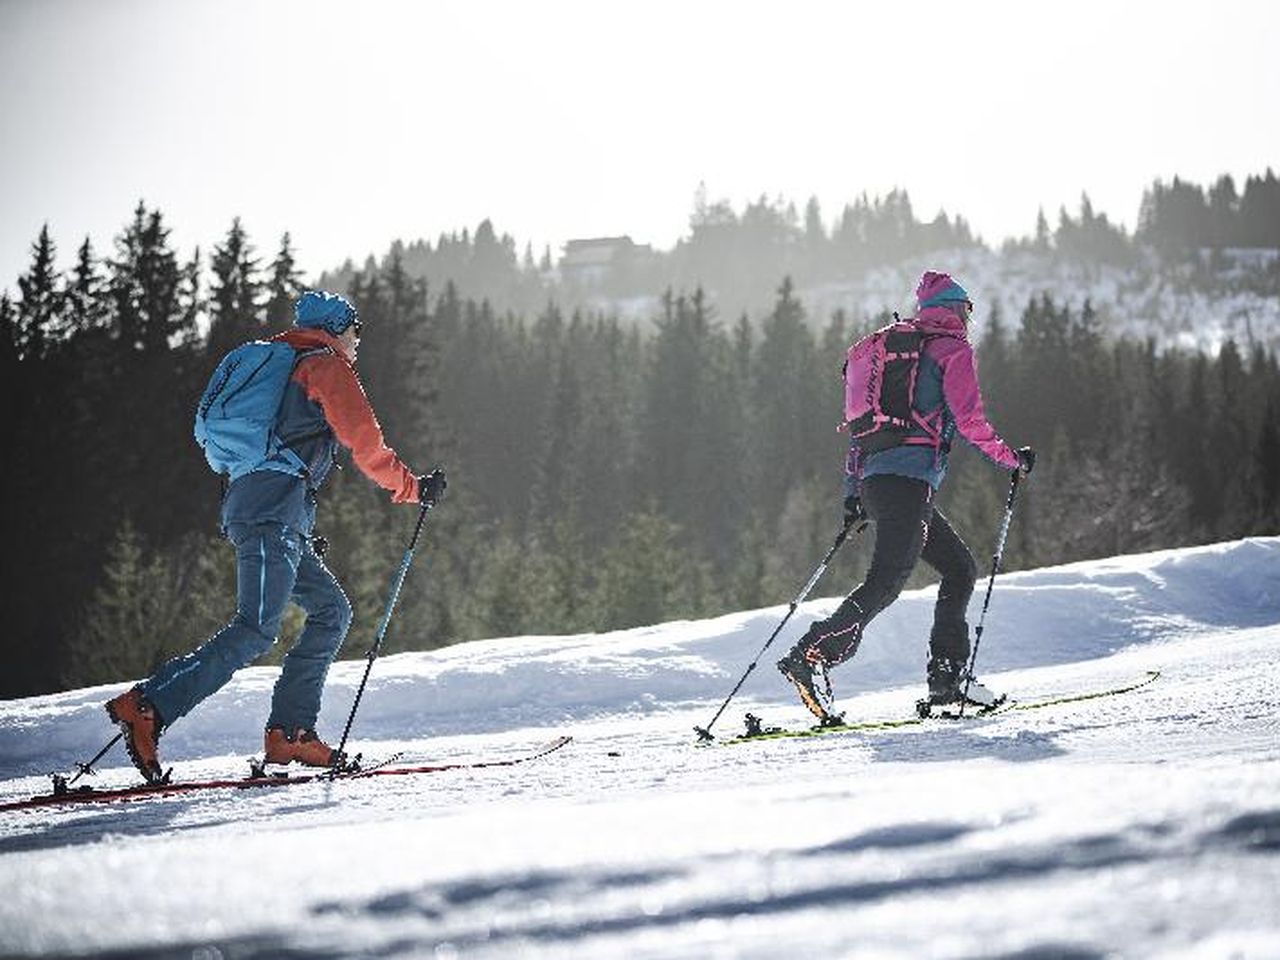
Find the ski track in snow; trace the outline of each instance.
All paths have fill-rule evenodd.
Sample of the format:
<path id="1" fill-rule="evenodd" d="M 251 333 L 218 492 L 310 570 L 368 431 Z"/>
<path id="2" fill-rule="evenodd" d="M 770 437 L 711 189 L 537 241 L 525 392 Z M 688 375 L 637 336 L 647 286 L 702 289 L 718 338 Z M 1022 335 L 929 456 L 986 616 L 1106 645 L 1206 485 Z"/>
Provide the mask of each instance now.
<path id="1" fill-rule="evenodd" d="M 980 657 L 983 680 L 1022 699 L 1123 685 L 1157 669 L 1161 679 L 1132 693 L 948 724 L 735 745 L 696 746 L 692 726 L 706 724 L 786 607 L 600 635 L 488 641 L 378 660 L 352 736 L 370 759 L 403 750 L 408 761 L 512 757 L 564 731 L 575 741 L 554 755 L 521 766 L 0 813 L 0 954 L 153 957 L 948 957 L 1280 957 L 1280 538 L 1257 539 L 1003 575 L 996 585 Z M 0 801 L 46 791 L 45 773 L 91 755 L 111 734 L 100 707 L 119 685 L 0 703 Z M 872 626 L 856 662 L 835 672 L 837 694 L 850 719 L 906 716 L 920 690 L 933 588 L 907 594 Z M 251 667 L 167 734 L 160 747 L 176 778 L 235 775 L 258 745 L 275 670 Z M 799 728 L 806 718 L 771 663 L 835 598 L 805 603 L 713 730 L 723 739 L 738 732 L 748 709 L 770 722 Z M 333 667 L 320 730 L 340 731 L 365 662 Z M 118 747 L 96 778 L 104 787 L 135 781 Z"/>

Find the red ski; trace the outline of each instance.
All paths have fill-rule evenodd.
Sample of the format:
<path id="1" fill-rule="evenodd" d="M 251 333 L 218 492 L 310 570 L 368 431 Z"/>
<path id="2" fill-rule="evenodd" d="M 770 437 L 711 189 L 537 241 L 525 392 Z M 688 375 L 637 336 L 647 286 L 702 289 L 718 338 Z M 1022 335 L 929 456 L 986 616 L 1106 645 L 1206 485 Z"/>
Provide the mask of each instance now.
<path id="1" fill-rule="evenodd" d="M 436 773 L 452 770 L 470 770 L 518 765 L 547 755 L 570 743 L 573 737 L 565 735 L 556 738 L 526 753 L 506 759 L 458 761 L 433 764 L 396 766 L 382 765 L 360 770 L 341 772 L 322 771 L 311 773 L 270 775 L 138 785 L 116 789 L 72 788 L 14 801 L 0 802 L 0 812 L 31 809 L 50 806 L 131 801 L 221 789 L 254 789 L 289 786 L 324 781 L 343 781 L 382 776 L 399 776 Z"/>

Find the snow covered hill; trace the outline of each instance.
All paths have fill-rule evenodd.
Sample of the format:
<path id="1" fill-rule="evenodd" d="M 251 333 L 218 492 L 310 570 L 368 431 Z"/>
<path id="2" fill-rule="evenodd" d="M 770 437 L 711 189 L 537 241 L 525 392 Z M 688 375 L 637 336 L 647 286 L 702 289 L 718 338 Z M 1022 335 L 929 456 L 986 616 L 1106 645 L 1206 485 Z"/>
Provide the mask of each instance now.
<path id="1" fill-rule="evenodd" d="M 1275 250 L 1239 251 L 1258 255 L 1249 267 L 1215 274 L 1212 283 L 1190 276 L 1190 268 L 1164 269 L 1149 255 L 1136 267 L 1078 262 L 1029 250 L 1011 251 L 971 247 L 910 256 L 898 262 L 866 270 L 857 279 L 801 284 L 796 291 L 815 330 L 821 330 L 839 308 L 859 324 L 890 310 L 909 315 L 916 311 L 914 292 L 923 270 L 944 270 L 959 279 L 977 303 L 971 338 L 978 343 L 994 306 L 998 306 L 1005 331 L 1016 332 L 1028 303 L 1048 293 L 1057 307 L 1068 306 L 1078 316 L 1087 301 L 1093 306 L 1103 336 L 1153 342 L 1160 349 L 1199 351 L 1214 356 L 1229 338 L 1246 354 L 1255 343 L 1273 352 L 1280 349 L 1280 298 L 1266 292 L 1267 270 L 1274 270 Z M 584 306 L 645 325 L 662 314 L 661 293 L 657 291 L 625 298 L 590 297 Z M 711 287 L 707 292 L 721 320 L 729 321 L 745 312 L 756 318 L 772 307 L 772 299 L 750 302 Z"/>
<path id="2" fill-rule="evenodd" d="M 974 339 L 979 340 L 993 304 L 998 304 L 1006 330 L 1016 330 L 1027 303 L 1047 293 L 1058 306 L 1069 305 L 1077 314 L 1089 300 L 1097 314 L 1100 328 L 1109 337 L 1127 337 L 1141 341 L 1151 338 L 1159 347 L 1204 351 L 1214 356 L 1228 338 L 1245 352 L 1254 341 L 1272 351 L 1280 349 L 1280 298 L 1243 290 L 1209 292 L 1186 280 L 1178 281 L 1149 265 L 1138 269 L 1078 264 L 1029 252 L 1011 253 L 974 248 L 910 258 L 896 265 L 870 270 L 859 283 L 837 283 L 799 290 L 810 316 L 823 323 L 836 308 L 844 308 L 854 318 L 872 317 L 887 309 L 900 310 L 904 316 L 915 311 L 914 290 L 923 269 L 945 269 L 961 280 L 979 305 L 975 315 Z"/>
<path id="3" fill-rule="evenodd" d="M 412 759 L 508 758 L 563 731 L 575 740 L 556 754 L 524 766 L 246 792 L 228 791 L 118 805 L 0 813 L 0 954 L 156 957 L 512 956 L 561 957 L 1280 957 L 1280 538 L 1257 539 L 1009 574 L 997 581 L 979 665 L 984 681 L 1021 699 L 1102 689 L 1160 671 L 1159 681 L 1127 694 L 966 721 L 799 740 L 696 746 L 692 726 L 707 722 L 786 607 L 600 635 L 495 640 L 378 660 L 353 733 L 356 748 L 375 758 L 401 749 Z M 44 791 L 47 771 L 67 769 L 111 737 L 100 705 L 123 684 L 0 704 L 0 801 Z M 933 589 L 907 594 L 875 623 L 856 662 L 835 672 L 837 693 L 850 718 L 906 716 L 920 691 Z M 167 734 L 160 746 L 176 777 L 239 774 L 260 740 L 274 669 L 249 668 Z M 771 665 L 810 620 L 833 609 L 834 598 L 804 604 L 714 729 L 723 738 L 738 731 L 748 709 L 771 723 L 802 727 L 807 717 Z M 337 736 L 365 662 L 340 663 L 330 674 L 320 732 Z M 104 786 L 135 780 L 118 749 L 96 779 Z"/>

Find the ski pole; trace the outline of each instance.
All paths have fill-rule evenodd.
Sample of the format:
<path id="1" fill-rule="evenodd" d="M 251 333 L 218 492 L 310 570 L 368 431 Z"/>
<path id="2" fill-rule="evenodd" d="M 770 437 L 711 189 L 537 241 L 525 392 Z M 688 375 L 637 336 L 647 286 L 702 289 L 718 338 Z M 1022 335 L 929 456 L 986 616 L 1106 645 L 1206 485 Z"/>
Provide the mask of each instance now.
<path id="1" fill-rule="evenodd" d="M 714 715 L 709 723 L 704 727 L 694 727 L 700 741 L 709 742 L 714 739 L 710 730 L 747 679 L 757 666 L 760 658 L 779 634 L 799 605 L 807 596 L 825 572 L 834 556 L 849 534 L 855 521 L 851 518 L 849 522 L 841 529 L 827 553 L 795 598 L 791 601 L 788 611 Z M 868 524 L 869 520 L 863 520 L 858 524 L 856 532 L 861 532 Z"/>
<path id="2" fill-rule="evenodd" d="M 959 714 L 963 716 L 980 642 L 983 634 L 985 618 L 989 605 L 995 579 L 1001 563 L 1012 515 L 1021 469 L 1014 469 L 1011 475 L 1010 486 L 996 547 L 992 560 L 992 568 L 978 625 L 975 630 L 975 639 L 966 674 L 965 687 L 961 698 Z"/>
<path id="3" fill-rule="evenodd" d="M 386 634 L 389 623 L 406 575 L 412 561 L 418 540 L 427 514 L 433 505 L 430 501 L 421 505 L 413 535 L 394 578 L 386 607 L 375 640 L 367 653 L 367 664 L 337 750 L 338 756 L 342 755 L 374 661 L 378 654 Z"/>

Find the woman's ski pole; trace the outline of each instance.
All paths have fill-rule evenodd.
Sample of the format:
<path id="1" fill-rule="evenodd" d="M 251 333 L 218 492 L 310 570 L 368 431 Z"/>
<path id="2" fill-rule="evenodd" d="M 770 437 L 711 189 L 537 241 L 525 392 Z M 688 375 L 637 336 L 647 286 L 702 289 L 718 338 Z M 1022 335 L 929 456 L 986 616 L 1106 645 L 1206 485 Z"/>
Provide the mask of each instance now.
<path id="1" fill-rule="evenodd" d="M 427 514 L 434 504 L 430 502 L 424 502 L 420 509 L 413 535 L 392 583 L 392 589 L 374 642 L 367 655 L 367 664 L 337 750 L 337 754 L 340 758 L 344 752 L 346 743 L 372 667 L 385 637 L 389 623 L 406 575 L 412 562 L 417 543 Z"/>
<path id="2" fill-rule="evenodd" d="M 992 560 L 992 568 L 978 625 L 975 630 L 975 639 L 965 678 L 965 686 L 960 702 L 959 714 L 963 716 L 981 639 L 983 634 L 985 618 L 989 605 L 995 579 L 1000 567 L 1012 516 L 1016 493 L 1022 469 L 1016 469 L 1012 471 L 1008 497 L 995 551 Z"/>
<path id="3" fill-rule="evenodd" d="M 708 742 L 714 739 L 710 730 L 751 673 L 757 666 L 760 658 L 779 634 L 798 606 L 807 596 L 825 572 L 834 556 L 853 528 L 854 522 L 859 523 L 855 532 L 859 532 L 867 526 L 870 521 L 864 520 L 859 522 L 852 519 L 839 532 L 829 550 L 795 598 L 791 601 L 788 611 L 744 673 L 710 721 L 705 727 L 694 726 L 700 741 Z"/>

